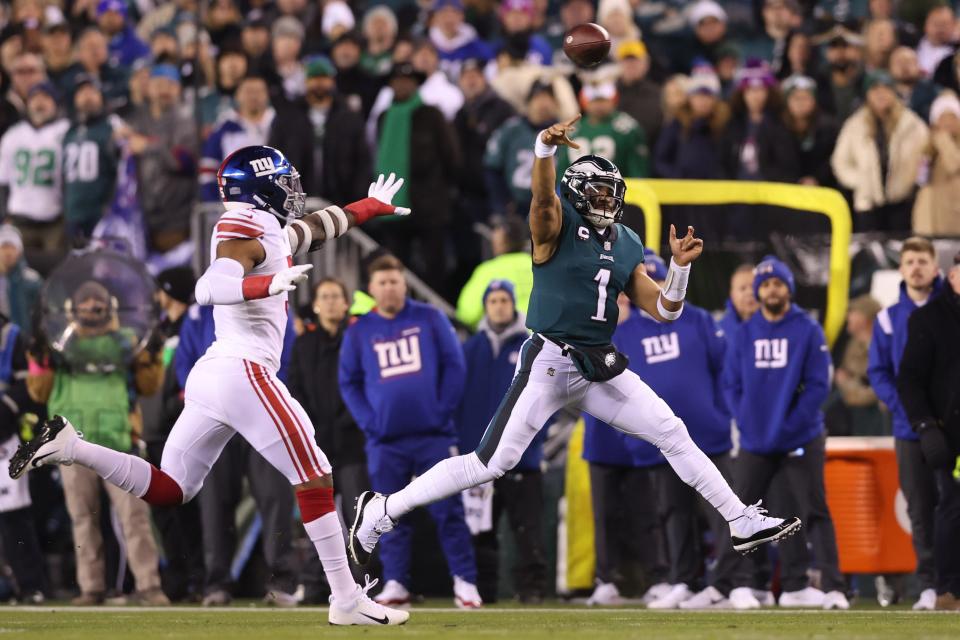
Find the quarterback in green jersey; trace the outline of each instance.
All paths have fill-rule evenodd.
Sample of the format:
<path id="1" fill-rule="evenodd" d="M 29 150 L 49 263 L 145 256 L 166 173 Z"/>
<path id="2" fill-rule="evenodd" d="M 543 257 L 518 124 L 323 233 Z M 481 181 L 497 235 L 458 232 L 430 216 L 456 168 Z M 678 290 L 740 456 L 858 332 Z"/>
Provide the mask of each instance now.
<path id="1" fill-rule="evenodd" d="M 635 305 L 660 322 L 671 322 L 681 315 L 691 263 L 702 253 L 703 243 L 689 226 L 684 237 L 679 237 L 671 224 L 669 244 L 673 255 L 663 289 L 648 276 L 643 264 L 643 246 L 635 233 L 620 223 L 626 186 L 615 164 L 594 154 L 581 157 L 565 170 L 557 196 L 554 157 L 559 145 L 577 148 L 570 136 L 579 117 L 554 125 L 538 134 L 535 144 L 529 222 L 532 236 L 534 281 L 527 322 L 533 334 L 522 346 L 514 379 L 475 452 L 446 459 L 419 476 L 399 492 L 387 496 L 367 491 L 359 497 L 348 546 L 355 562 L 365 565 L 381 534 L 391 530 L 397 519 L 411 510 L 500 477 L 515 466 L 539 430 L 554 413 L 566 407 L 582 410 L 623 432 L 657 445 L 680 478 L 699 492 L 729 522 L 734 549 L 744 553 L 796 532 L 802 525 L 797 517 L 782 519 L 767 516 L 759 503 L 747 506 L 740 501 L 708 457 L 696 447 L 685 426 L 668 405 L 627 366 L 626 358 L 610 343 L 618 318 L 617 296 L 624 291 Z"/>

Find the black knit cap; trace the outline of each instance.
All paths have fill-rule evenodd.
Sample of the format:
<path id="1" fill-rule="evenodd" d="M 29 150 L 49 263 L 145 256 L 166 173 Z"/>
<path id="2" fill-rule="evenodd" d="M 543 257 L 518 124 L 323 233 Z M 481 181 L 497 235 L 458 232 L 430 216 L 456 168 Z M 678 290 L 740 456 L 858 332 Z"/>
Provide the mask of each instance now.
<path id="1" fill-rule="evenodd" d="M 188 304 L 192 301 L 196 282 L 193 270 L 187 267 L 174 267 L 159 273 L 156 279 L 159 288 L 172 298 L 183 303 Z"/>

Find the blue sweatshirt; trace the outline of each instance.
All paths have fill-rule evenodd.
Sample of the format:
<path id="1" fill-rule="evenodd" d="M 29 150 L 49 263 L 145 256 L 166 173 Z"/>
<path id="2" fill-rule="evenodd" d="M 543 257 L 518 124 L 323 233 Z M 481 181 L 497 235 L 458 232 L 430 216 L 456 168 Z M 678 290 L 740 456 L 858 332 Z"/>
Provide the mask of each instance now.
<path id="1" fill-rule="evenodd" d="M 173 361 L 177 378 L 181 389 L 185 388 L 187 378 L 192 368 L 215 340 L 215 327 L 212 305 L 201 306 L 193 303 L 189 308 L 180 328 L 178 347 Z M 292 353 L 292 349 L 296 336 L 292 316 L 288 315 L 288 320 L 281 357 L 281 366 L 276 376 L 286 384 L 288 366 Z"/>
<path id="2" fill-rule="evenodd" d="M 893 431 L 896 438 L 907 440 L 918 440 L 917 436 L 912 429 L 906 414 L 899 400 L 896 383 L 900 363 L 907 340 L 908 318 L 918 307 L 907 294 L 905 283 L 901 283 L 899 301 L 881 311 L 876 319 L 869 351 L 867 374 L 871 385 L 880 400 L 888 407 L 893 417 Z M 938 293 L 942 285 L 942 278 L 936 278 L 930 300 Z"/>
<path id="3" fill-rule="evenodd" d="M 137 59 L 149 57 L 151 53 L 149 46 L 139 39 L 134 28 L 127 24 L 123 30 L 111 39 L 108 44 L 109 55 L 113 63 L 125 69 L 129 69 Z"/>
<path id="4" fill-rule="evenodd" d="M 529 336 L 523 314 L 518 314 L 515 322 L 499 334 L 492 332 L 485 318 L 480 322 L 477 333 L 464 343 L 463 350 L 466 367 L 466 388 L 470 391 L 464 394 L 457 411 L 456 418 L 460 453 L 467 453 L 475 450 L 513 380 L 521 346 Z M 546 429 L 541 429 L 514 469 L 520 471 L 538 470 L 543 457 L 543 440 Z"/>
<path id="5" fill-rule="evenodd" d="M 344 401 L 366 437 L 369 446 L 418 435 L 427 436 L 446 435 L 455 440 L 455 432 L 452 419 L 464 389 L 465 369 L 463 354 L 452 324 L 440 311 L 429 305 L 408 299 L 404 307 L 394 319 L 388 319 L 373 311 L 359 318 L 345 332 L 339 361 L 339 380 Z"/>
<path id="6" fill-rule="evenodd" d="M 792 452 L 823 433 L 824 424 L 821 406 L 829 392 L 831 361 L 824 334 L 820 326 L 796 305 L 792 304 L 784 318 L 771 324 L 760 311 L 743 323 L 728 348 L 723 375 L 723 385 L 728 405 L 737 421 L 741 446 L 744 450 L 761 455 Z"/>
<path id="7" fill-rule="evenodd" d="M 617 328 L 613 340 L 618 349 L 630 358 L 630 369 L 639 375 L 674 411 L 684 422 L 693 440 L 707 455 L 717 455 L 732 449 L 730 416 L 723 393 L 721 382 L 726 344 L 723 334 L 708 312 L 687 302 L 679 319 L 671 323 L 661 323 L 634 308 L 628 319 Z M 641 467 L 665 461 L 656 447 L 625 435 L 628 452 Z"/>
<path id="8" fill-rule="evenodd" d="M 723 332 L 725 338 L 728 342 L 732 340 L 743 322 L 733 305 L 732 301 L 728 298 L 726 302 L 724 314 L 718 323 L 719 327 Z"/>

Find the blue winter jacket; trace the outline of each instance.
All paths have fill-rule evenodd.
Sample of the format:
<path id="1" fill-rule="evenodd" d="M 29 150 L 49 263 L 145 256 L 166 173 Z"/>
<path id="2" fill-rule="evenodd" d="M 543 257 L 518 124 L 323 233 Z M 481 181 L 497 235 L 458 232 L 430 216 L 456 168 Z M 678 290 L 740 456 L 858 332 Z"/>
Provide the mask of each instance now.
<path id="1" fill-rule="evenodd" d="M 896 438 L 907 440 L 918 440 L 917 435 L 913 431 L 898 396 L 896 382 L 900 363 L 907 340 L 907 329 L 909 317 L 918 307 L 907 294 L 905 283 L 901 283 L 899 301 L 881 311 L 876 319 L 869 351 L 867 374 L 871 385 L 878 397 L 889 409 L 893 418 L 893 431 Z M 942 288 L 942 279 L 937 277 L 930 298 L 934 297 Z"/>
<path id="2" fill-rule="evenodd" d="M 185 388 L 187 378 L 193 367 L 215 340 L 215 326 L 212 305 L 201 306 L 193 303 L 189 308 L 180 328 L 178 347 L 173 361 L 176 375 L 181 389 Z M 285 333 L 280 367 L 277 376 L 282 382 L 286 383 L 288 366 L 292 353 L 292 349 L 296 336 L 292 316 L 288 315 L 288 321 Z"/>
<path id="3" fill-rule="evenodd" d="M 339 362 L 339 380 L 344 401 L 366 437 L 369 446 L 409 437 L 447 435 L 453 440 L 456 436 L 453 417 L 463 392 L 465 377 L 464 357 L 452 324 L 440 311 L 429 305 L 408 299 L 396 318 L 387 319 L 374 310 L 359 318 L 345 331 Z"/>
<path id="4" fill-rule="evenodd" d="M 733 305 L 732 301 L 728 298 L 725 305 L 725 311 L 718 323 L 719 327 L 723 332 L 725 338 L 728 342 L 733 339 L 737 331 L 743 322 Z"/>
<path id="5" fill-rule="evenodd" d="M 760 311 L 743 323 L 728 348 L 723 375 L 723 388 L 739 430 L 741 448 L 760 455 L 791 452 L 823 433 L 824 425 L 821 407 L 828 394 L 831 375 L 830 355 L 822 328 L 794 303 L 781 321 L 768 322 Z"/>
<path id="6" fill-rule="evenodd" d="M 494 334 L 485 318 L 479 323 L 477 333 L 462 344 L 466 368 L 466 390 L 457 410 L 456 421 L 458 436 L 458 446 L 461 453 L 467 453 L 475 450 L 509 388 L 514 376 L 521 347 L 528 337 L 523 314 L 518 314 L 516 321 L 500 334 Z M 541 429 L 514 469 L 521 471 L 539 470 L 543 456 L 543 439 L 546 429 Z"/>
<path id="7" fill-rule="evenodd" d="M 128 70 L 136 60 L 149 57 L 151 52 L 149 46 L 138 37 L 135 30 L 132 26 L 128 25 L 108 42 L 109 58 L 114 64 Z"/>

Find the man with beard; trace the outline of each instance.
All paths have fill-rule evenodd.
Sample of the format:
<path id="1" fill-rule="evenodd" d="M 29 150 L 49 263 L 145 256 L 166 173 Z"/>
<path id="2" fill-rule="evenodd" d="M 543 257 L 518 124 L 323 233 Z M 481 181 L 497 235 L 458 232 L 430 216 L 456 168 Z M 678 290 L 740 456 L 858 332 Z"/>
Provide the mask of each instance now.
<path id="1" fill-rule="evenodd" d="M 553 90 L 550 85 L 535 83 L 528 96 L 525 116 L 516 116 L 508 120 L 491 135 L 484 159 L 485 175 L 491 211 L 495 213 L 523 215 L 527 211 L 532 196 L 530 168 L 534 159 L 532 146 L 539 132 L 557 121 L 558 104 Z"/>
<path id="2" fill-rule="evenodd" d="M 225 113 L 234 108 L 234 94 L 241 80 L 248 75 L 267 77 L 250 69 L 250 64 L 246 55 L 242 50 L 234 49 L 222 49 L 218 54 L 216 62 L 216 87 L 200 97 L 199 104 L 205 137 Z"/>
<path id="3" fill-rule="evenodd" d="M 930 610 L 935 608 L 937 594 L 934 555 L 934 510 L 937 500 L 936 474 L 925 460 L 918 435 L 914 432 L 897 392 L 897 378 L 908 337 L 908 321 L 914 311 L 922 307 L 939 292 L 941 284 L 934 245 L 927 238 L 913 237 L 905 241 L 901 249 L 899 270 L 903 278 L 898 302 L 882 310 L 878 315 L 869 350 L 868 375 L 871 386 L 892 415 L 900 485 L 907 503 L 907 513 L 910 518 L 912 541 L 917 559 L 916 583 L 921 595 L 913 606 L 914 610 Z"/>
<path id="4" fill-rule="evenodd" d="M 63 150 L 63 181 L 64 215 L 68 242 L 72 245 L 76 239 L 90 237 L 94 228 L 110 204 L 117 175 L 118 149 L 113 139 L 113 126 L 104 112 L 104 100 L 99 81 L 89 74 L 81 74 L 76 78 L 73 102 L 74 112 L 70 128 L 64 137 Z"/>
<path id="5" fill-rule="evenodd" d="M 895 90 L 903 102 L 925 121 L 929 120 L 930 108 L 940 90 L 933 82 L 924 78 L 920 68 L 917 53 L 914 49 L 906 46 L 900 46 L 892 51 L 889 62 L 889 71 L 895 83 Z"/>
<path id="6" fill-rule="evenodd" d="M 939 496 L 935 511 L 934 546 L 937 586 L 936 609 L 958 611 L 960 606 L 960 557 L 956 545 L 960 520 L 960 485 L 957 481 L 957 465 L 960 452 L 960 349 L 960 252 L 955 257 L 942 292 L 910 317 L 897 383 L 899 398 L 912 427 L 919 437 L 921 450 L 926 463 L 934 472 Z"/>
<path id="7" fill-rule="evenodd" d="M 815 44 L 826 43 L 825 54 L 829 69 L 826 77 L 821 80 L 818 92 L 824 110 L 833 115 L 839 120 L 845 120 L 853 111 L 862 96 L 862 39 L 856 34 L 839 25 L 829 32 L 813 40 Z"/>
<path id="8" fill-rule="evenodd" d="M 350 109 L 336 89 L 337 71 L 327 57 L 317 56 L 306 61 L 306 95 L 282 111 L 274 121 L 269 140 L 270 146 L 283 149 L 289 160 L 301 170 L 301 179 L 306 192 L 336 202 L 357 200 L 365 196 L 371 169 L 370 149 L 363 142 L 364 124 L 359 114 Z"/>
<path id="9" fill-rule="evenodd" d="M 749 503 L 764 497 L 778 477 L 783 476 L 790 491 L 792 502 L 808 528 L 806 538 L 812 542 L 815 568 L 820 571 L 823 591 L 810 586 L 807 571 L 811 559 L 803 536 L 780 541 L 782 564 L 780 607 L 798 606 L 849 609 L 839 568 L 834 528 L 826 502 L 824 477 L 825 449 L 824 417 L 820 408 L 829 393 L 831 359 L 823 331 L 801 308 L 791 302 L 795 292 L 794 278 L 786 264 L 769 255 L 756 268 L 752 285 L 761 310 L 743 323 L 728 345 L 722 380 L 727 402 L 740 431 L 740 453 L 734 471 L 734 490 Z M 752 585 L 753 563 L 744 560 L 732 584 L 734 588 Z"/>

